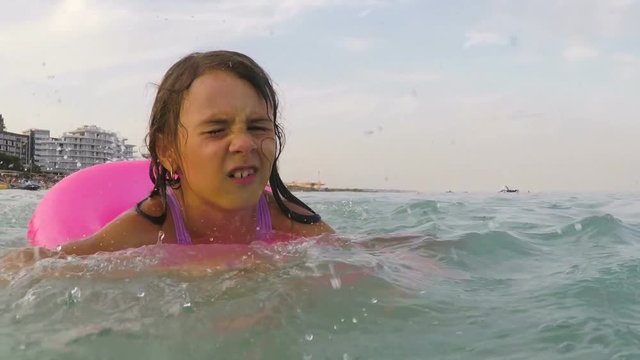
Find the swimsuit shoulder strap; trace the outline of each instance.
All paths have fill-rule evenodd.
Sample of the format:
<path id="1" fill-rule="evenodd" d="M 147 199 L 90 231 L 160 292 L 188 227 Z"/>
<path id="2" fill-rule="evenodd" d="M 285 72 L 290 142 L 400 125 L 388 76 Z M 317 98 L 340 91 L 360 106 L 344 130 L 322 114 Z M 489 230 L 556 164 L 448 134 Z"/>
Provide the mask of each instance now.
<path id="1" fill-rule="evenodd" d="M 189 245 L 193 243 L 186 227 L 179 204 L 172 189 L 167 187 L 167 203 L 173 219 L 177 244 L 182 245 Z M 266 195 L 264 193 L 258 201 L 256 217 L 257 219 L 257 235 L 258 239 L 267 241 L 272 231 L 272 223 Z"/>
<path id="2" fill-rule="evenodd" d="M 191 245 L 192 243 L 191 238 L 186 228 L 180 207 L 178 202 L 172 189 L 169 186 L 167 189 L 167 203 L 171 213 L 174 224 L 175 230 L 176 240 L 177 244 L 182 245 Z"/>
<path id="3" fill-rule="evenodd" d="M 267 201 L 266 193 L 260 197 L 257 207 L 257 211 L 256 215 L 257 221 L 257 234 L 258 238 L 262 240 L 266 240 L 268 236 L 272 231 L 272 225 L 270 213 Z"/>

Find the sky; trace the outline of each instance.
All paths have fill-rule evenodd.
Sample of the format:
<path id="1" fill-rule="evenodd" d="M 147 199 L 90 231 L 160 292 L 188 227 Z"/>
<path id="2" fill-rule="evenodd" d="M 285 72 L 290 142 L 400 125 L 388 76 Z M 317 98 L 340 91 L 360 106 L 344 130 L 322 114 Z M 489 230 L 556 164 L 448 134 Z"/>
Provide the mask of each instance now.
<path id="1" fill-rule="evenodd" d="M 433 1 L 425 0 L 199 0 L 171 1 L 167 0 L 97 1 L 81 0 L 31 1 L 0 4 L 0 110 L 9 131 L 18 132 L 31 128 L 49 129 L 54 137 L 83 125 L 94 125 L 117 132 L 142 149 L 155 89 L 167 68 L 189 52 L 222 49 L 240 51 L 254 58 L 273 78 L 282 102 L 281 116 L 288 139 L 279 166 L 284 181 L 323 181 L 327 186 L 425 191 L 497 191 L 506 185 L 526 191 L 640 191 L 640 0 L 538 0 L 534 1 L 476 0 Z"/>

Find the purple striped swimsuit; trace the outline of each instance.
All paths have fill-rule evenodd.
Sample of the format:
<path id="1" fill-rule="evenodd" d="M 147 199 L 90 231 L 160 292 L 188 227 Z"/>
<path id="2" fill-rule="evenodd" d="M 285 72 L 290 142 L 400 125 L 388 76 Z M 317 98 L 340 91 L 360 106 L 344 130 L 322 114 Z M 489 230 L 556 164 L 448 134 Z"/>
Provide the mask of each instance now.
<path id="1" fill-rule="evenodd" d="M 170 211 L 174 222 L 177 244 L 182 245 L 191 245 L 192 243 L 191 237 L 186 228 L 179 204 L 172 189 L 167 187 L 167 199 Z M 265 193 L 260 198 L 258 202 L 256 215 L 257 219 L 257 229 L 256 240 L 259 240 L 269 242 L 270 235 L 272 230 L 272 226 L 270 214 Z"/>

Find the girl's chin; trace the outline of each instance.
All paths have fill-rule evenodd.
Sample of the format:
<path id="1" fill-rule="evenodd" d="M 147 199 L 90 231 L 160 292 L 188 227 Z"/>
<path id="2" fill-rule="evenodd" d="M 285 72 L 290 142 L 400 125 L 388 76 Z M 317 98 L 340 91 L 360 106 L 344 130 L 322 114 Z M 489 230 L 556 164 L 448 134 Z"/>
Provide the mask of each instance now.
<path id="1" fill-rule="evenodd" d="M 212 194 L 210 198 L 211 202 L 227 210 L 239 210 L 253 208 L 257 205 L 260 197 L 264 191 L 264 187 L 250 187 L 239 191 L 236 189 L 231 189 L 222 193 Z"/>

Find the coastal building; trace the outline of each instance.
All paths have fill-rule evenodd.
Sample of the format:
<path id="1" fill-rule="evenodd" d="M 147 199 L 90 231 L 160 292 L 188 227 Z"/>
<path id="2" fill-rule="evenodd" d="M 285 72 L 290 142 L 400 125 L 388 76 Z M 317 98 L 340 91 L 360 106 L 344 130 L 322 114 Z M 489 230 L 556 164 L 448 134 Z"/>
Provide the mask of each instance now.
<path id="1" fill-rule="evenodd" d="M 33 155 L 30 145 L 29 136 L 27 135 L 9 132 L 4 130 L 6 129 L 2 115 L 0 113 L 0 153 L 2 153 L 19 158 L 22 164 L 28 164 Z"/>
<path id="2" fill-rule="evenodd" d="M 294 182 L 290 182 L 286 183 L 286 185 L 290 190 L 294 191 L 315 190 L 320 190 L 324 189 L 324 183 L 317 181 L 319 182 L 302 182 L 292 181 Z"/>
<path id="3" fill-rule="evenodd" d="M 127 143 L 127 139 L 119 136 L 114 132 L 108 131 L 94 125 L 86 125 L 72 131 L 66 132 L 59 138 L 51 137 L 49 130 L 39 129 L 28 129 L 23 133 L 33 139 L 33 145 L 34 161 L 43 171 L 69 173 L 90 166 L 111 161 L 134 159 L 134 152 L 135 146 Z"/>

